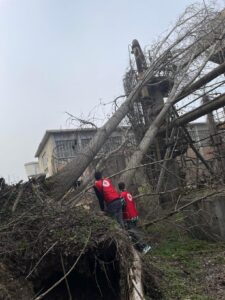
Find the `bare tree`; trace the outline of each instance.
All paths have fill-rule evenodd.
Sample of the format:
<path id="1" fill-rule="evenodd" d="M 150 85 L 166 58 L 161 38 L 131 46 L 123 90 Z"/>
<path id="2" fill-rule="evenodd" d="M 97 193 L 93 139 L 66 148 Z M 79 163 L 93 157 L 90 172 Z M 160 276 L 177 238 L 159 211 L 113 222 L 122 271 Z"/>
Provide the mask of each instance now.
<path id="1" fill-rule="evenodd" d="M 133 107 L 144 87 L 150 83 L 153 78 L 162 72 L 167 73 L 173 83 L 166 103 L 151 124 L 140 143 L 137 150 L 133 154 L 127 167 L 130 168 L 140 164 L 144 155 L 156 136 L 162 123 L 170 109 L 186 92 L 189 86 L 193 84 L 206 73 L 209 62 L 211 57 L 218 52 L 218 49 L 222 47 L 221 41 L 224 36 L 224 19 L 210 7 L 192 6 L 188 8 L 168 34 L 159 42 L 151 48 L 151 61 L 141 78 L 122 104 L 105 124 L 103 127 L 99 128 L 95 136 L 88 146 L 80 156 L 64 167 L 64 169 L 50 179 L 53 185 L 53 193 L 56 198 L 61 198 L 65 193 L 80 176 L 91 162 L 107 139 Z M 122 179 L 130 183 L 134 170 L 125 173 Z"/>
<path id="2" fill-rule="evenodd" d="M 212 55 L 216 53 L 221 45 L 221 40 L 224 36 L 225 31 L 222 18 L 219 22 L 214 20 L 215 14 L 203 8 L 197 12 L 193 10 L 190 16 L 190 9 L 188 12 L 189 18 L 184 14 L 175 28 L 173 34 L 177 33 L 178 35 L 176 39 L 169 48 L 170 54 L 165 63 L 169 65 L 175 64 L 176 68 L 173 75 L 173 86 L 169 94 L 167 101 L 146 132 L 138 147 L 137 151 L 134 152 L 127 166 L 130 171 L 123 174 L 121 180 L 125 181 L 129 186 L 135 171 L 132 167 L 141 163 L 142 160 L 149 147 L 154 141 L 155 136 L 157 135 L 158 131 L 171 107 L 175 104 L 177 100 L 185 91 L 185 89 L 197 80 L 204 72 L 206 67 L 209 62 Z M 156 51 L 160 51 L 159 45 Z M 160 65 L 157 71 L 160 72 Z M 164 58 L 165 56 L 165 52 L 163 52 Z M 209 50 L 205 51 L 210 46 Z M 162 48 L 162 43 L 160 45 Z M 163 67 L 165 70 L 165 65 Z"/>

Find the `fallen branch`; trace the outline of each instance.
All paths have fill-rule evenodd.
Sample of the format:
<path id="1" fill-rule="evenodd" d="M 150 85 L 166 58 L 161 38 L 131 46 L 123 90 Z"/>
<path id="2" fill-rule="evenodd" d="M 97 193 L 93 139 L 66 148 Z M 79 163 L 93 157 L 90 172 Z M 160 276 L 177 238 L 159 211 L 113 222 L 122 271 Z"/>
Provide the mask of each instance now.
<path id="1" fill-rule="evenodd" d="M 171 193 L 175 191 L 178 191 L 179 189 L 180 188 L 176 188 L 174 189 L 168 190 L 163 192 L 149 193 L 143 193 L 135 196 L 132 198 L 136 199 L 140 198 L 144 196 L 156 196 L 166 194 Z"/>
<path id="2" fill-rule="evenodd" d="M 133 167 L 125 169 L 122 170 L 107 177 L 108 178 L 110 179 L 118 175 L 123 174 L 123 173 L 131 170 L 136 169 L 142 168 L 151 165 L 160 164 L 166 160 L 160 160 L 158 161 L 152 162 L 144 164 L 143 164 Z M 75 202 L 73 201 L 80 200 L 79 198 L 85 194 L 87 192 L 93 187 L 93 183 L 92 185 L 90 185 L 82 191 L 69 201 L 69 203 L 78 204 L 76 203 L 80 201 Z M 65 199 L 65 196 L 69 194 L 67 193 L 61 200 Z M 171 157 L 170 159 L 167 160 L 171 160 Z"/>
<path id="3" fill-rule="evenodd" d="M 58 242 L 56 241 L 42 256 L 38 261 L 33 268 L 26 277 L 25 279 L 28 279 L 33 272 L 37 267 L 43 259 L 54 247 Z"/>
<path id="4" fill-rule="evenodd" d="M 12 212 L 14 212 L 15 211 L 20 199 L 21 199 L 21 197 L 23 194 L 25 187 L 26 186 L 22 186 L 19 191 L 14 203 L 12 208 Z"/>
<path id="5" fill-rule="evenodd" d="M 53 285 L 46 291 L 39 296 L 34 299 L 34 300 L 38 300 L 43 299 L 44 295 L 45 296 L 57 286 L 71 273 L 77 264 L 80 259 L 80 258 L 84 252 L 86 248 L 91 235 L 91 230 L 90 233 L 86 241 L 84 246 L 76 260 L 72 266 L 64 276 L 62 277 Z"/>
<path id="6" fill-rule="evenodd" d="M 158 218 L 150 222 L 145 223 L 140 226 L 141 227 L 148 227 L 166 219 L 178 213 L 188 207 L 194 204 L 211 196 L 225 192 L 225 189 L 221 189 L 223 190 L 215 191 L 213 192 L 200 198 L 194 200 L 189 203 L 182 206 L 177 209 L 174 210 L 164 216 L 160 218 Z"/>
<path id="7" fill-rule="evenodd" d="M 37 188 L 33 183 L 32 186 L 32 190 L 35 195 L 40 202 L 41 203 L 43 203 L 43 200 L 39 194 L 37 190 Z"/>
<path id="8" fill-rule="evenodd" d="M 98 128 L 97 127 L 93 122 L 79 118 L 71 114 L 72 113 L 65 112 L 70 118 L 75 120 L 79 122 L 84 125 L 90 125 L 96 129 L 97 130 Z"/>
<path id="9" fill-rule="evenodd" d="M 65 276 L 65 281 L 68 293 L 69 300 L 72 300 L 72 296 L 70 290 L 70 289 L 67 278 Z M 62 266 L 64 277 L 66 273 L 64 264 L 62 254 L 60 253 L 61 264 Z"/>
<path id="10" fill-rule="evenodd" d="M 92 181 L 94 177 L 95 170 L 102 170 L 107 161 L 110 157 L 118 152 L 125 146 L 128 141 L 127 136 L 130 130 L 130 128 L 128 127 L 125 133 L 124 140 L 117 148 L 110 152 L 106 155 L 104 154 L 100 159 L 100 160 L 94 168 L 89 176 L 85 178 L 84 179 L 80 188 L 77 192 L 77 195 L 82 195 L 92 187 L 92 185 L 90 186 L 88 186 L 89 182 L 93 182 Z M 70 189 L 62 198 L 60 201 L 62 202 L 73 190 L 74 189 Z"/>

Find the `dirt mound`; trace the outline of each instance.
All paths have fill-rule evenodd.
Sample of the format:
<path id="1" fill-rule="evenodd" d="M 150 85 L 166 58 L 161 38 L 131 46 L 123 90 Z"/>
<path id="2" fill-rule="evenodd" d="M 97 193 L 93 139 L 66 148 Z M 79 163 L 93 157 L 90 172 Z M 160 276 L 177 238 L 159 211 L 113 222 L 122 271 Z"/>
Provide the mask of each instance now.
<path id="1" fill-rule="evenodd" d="M 120 229 L 115 222 L 105 216 L 99 216 L 80 207 L 71 209 L 63 208 L 50 198 L 44 186 L 29 182 L 15 186 L 8 187 L 0 191 L 0 211 L 1 221 L 0 232 L 1 236 L 0 245 L 0 259 L 2 276 L 0 275 L 0 286 L 5 299 L 30 299 L 33 292 L 39 300 L 38 295 L 46 293 L 44 299 L 68 299 L 68 295 L 73 299 L 128 299 L 129 289 L 127 282 L 127 276 L 132 260 L 132 247 L 126 232 Z M 5 282 L 13 282 L 15 290 Z M 54 289 L 50 290 L 54 284 L 61 280 Z M 69 272 L 65 281 L 64 275 Z M 17 297 L 13 297 L 16 290 Z"/>
<path id="2" fill-rule="evenodd" d="M 0 300 L 15 300 L 13 299 L 21 300 L 29 300 L 33 298 L 34 296 L 33 289 L 31 283 L 28 282 L 23 279 L 16 279 L 12 274 L 7 268 L 6 266 L 1 263 L 0 264 Z"/>
<path id="3" fill-rule="evenodd" d="M 48 196 L 48 191 L 43 183 L 26 182 L 28 183 L 11 186 L 7 186 L 0 191 L 0 215 L 1 221 L 0 232 L 1 236 L 0 243 L 0 292 L 2 299 L 52 299 L 56 300 L 71 299 L 103 299 L 107 300 L 116 299 L 130 299 L 129 271 L 133 261 L 133 248 L 127 233 L 123 230 L 111 219 L 103 215 L 98 215 L 81 207 L 71 208 L 63 207 L 56 201 Z M 162 299 L 157 287 L 157 281 L 149 266 L 144 271 L 144 287 L 147 295 L 154 299 Z"/>

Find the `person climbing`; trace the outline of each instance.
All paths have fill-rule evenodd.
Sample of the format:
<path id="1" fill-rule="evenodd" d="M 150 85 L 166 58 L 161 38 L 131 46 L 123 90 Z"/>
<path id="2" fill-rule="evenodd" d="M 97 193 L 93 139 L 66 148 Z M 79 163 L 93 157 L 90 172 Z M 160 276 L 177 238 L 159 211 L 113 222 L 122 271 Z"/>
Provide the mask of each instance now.
<path id="1" fill-rule="evenodd" d="M 143 234 L 138 230 L 137 225 L 138 217 L 138 213 L 136 209 L 135 203 L 132 196 L 126 189 L 124 181 L 117 184 L 120 191 L 121 191 L 120 196 L 122 198 L 126 201 L 125 202 L 123 206 L 123 218 L 125 226 L 130 236 L 135 244 L 136 248 L 140 251 L 144 253 L 147 253 L 151 248 L 151 246 L 150 246 L 143 241 Z"/>
<path id="2" fill-rule="evenodd" d="M 123 229 L 124 227 L 123 217 L 122 210 L 122 201 L 119 195 L 108 178 L 104 178 L 102 177 L 102 173 L 100 171 L 96 171 L 94 177 L 95 175 L 95 180 L 96 180 L 93 187 L 96 195 L 98 199 L 100 208 L 101 210 L 106 212 L 107 214 L 118 222 Z"/>

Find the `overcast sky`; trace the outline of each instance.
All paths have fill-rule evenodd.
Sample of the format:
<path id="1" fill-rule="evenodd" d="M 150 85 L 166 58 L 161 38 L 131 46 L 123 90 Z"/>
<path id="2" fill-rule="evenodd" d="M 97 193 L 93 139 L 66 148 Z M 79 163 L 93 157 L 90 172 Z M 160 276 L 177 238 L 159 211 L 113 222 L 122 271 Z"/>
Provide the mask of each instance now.
<path id="1" fill-rule="evenodd" d="M 6 180 L 15 181 L 25 178 L 24 163 L 34 161 L 34 155 L 46 129 L 67 128 L 65 110 L 77 116 L 85 114 L 98 104 L 100 99 L 106 102 L 123 93 L 122 78 L 125 70 L 128 65 L 128 45 L 136 37 L 142 46 L 152 43 L 157 36 L 168 28 L 192 1 L 188 0 L 55 0 L 0 0 L 0 135 L 1 140 L 0 163 L 0 176 L 4 176 Z"/>

